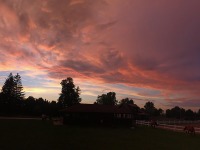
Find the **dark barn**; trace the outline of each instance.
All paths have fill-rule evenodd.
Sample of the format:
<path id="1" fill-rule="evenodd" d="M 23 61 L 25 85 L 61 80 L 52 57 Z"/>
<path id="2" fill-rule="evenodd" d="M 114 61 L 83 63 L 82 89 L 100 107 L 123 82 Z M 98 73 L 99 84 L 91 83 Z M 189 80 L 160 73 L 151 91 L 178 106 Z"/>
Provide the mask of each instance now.
<path id="1" fill-rule="evenodd" d="M 63 115 L 64 119 L 64 123 L 67 124 L 87 125 L 92 125 L 111 126 L 133 126 L 135 122 L 136 116 L 138 111 L 138 107 L 136 105 L 124 104 L 116 106 L 114 105 L 108 105 L 90 104 L 79 104 L 72 106 L 65 109 L 61 111 Z"/>

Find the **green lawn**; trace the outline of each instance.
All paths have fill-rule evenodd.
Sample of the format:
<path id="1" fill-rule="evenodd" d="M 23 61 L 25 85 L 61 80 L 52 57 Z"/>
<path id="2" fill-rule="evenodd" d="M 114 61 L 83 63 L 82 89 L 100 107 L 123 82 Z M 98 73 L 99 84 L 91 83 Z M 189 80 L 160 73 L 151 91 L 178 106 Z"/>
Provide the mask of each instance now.
<path id="1" fill-rule="evenodd" d="M 59 126 L 54 126 L 49 122 L 38 121 L 28 120 L 0 120 L 0 150 L 130 150 L 156 150 L 154 149 L 162 150 L 183 150 L 200 149 L 200 136 L 191 136 L 179 133 L 157 129 L 153 129 L 146 127 L 139 127 L 133 130 L 129 129 L 117 128 L 99 128 Z"/>

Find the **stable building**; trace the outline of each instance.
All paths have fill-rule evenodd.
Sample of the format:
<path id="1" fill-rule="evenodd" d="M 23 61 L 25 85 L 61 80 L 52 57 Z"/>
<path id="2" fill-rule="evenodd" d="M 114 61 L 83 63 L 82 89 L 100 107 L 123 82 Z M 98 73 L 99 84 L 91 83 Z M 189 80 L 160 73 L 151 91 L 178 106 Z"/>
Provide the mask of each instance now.
<path id="1" fill-rule="evenodd" d="M 64 123 L 67 124 L 93 125 L 112 126 L 133 126 L 135 123 L 139 109 L 137 105 L 133 104 L 110 105 L 90 104 L 78 104 L 70 107 L 66 108 L 61 111 L 64 118 Z"/>

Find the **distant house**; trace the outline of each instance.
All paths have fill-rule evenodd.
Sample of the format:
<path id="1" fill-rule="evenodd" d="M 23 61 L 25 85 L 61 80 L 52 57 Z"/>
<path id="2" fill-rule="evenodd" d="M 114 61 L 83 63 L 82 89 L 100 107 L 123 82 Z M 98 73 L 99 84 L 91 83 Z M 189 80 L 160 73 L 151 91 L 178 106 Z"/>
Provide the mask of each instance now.
<path id="1" fill-rule="evenodd" d="M 98 125 L 113 126 L 131 126 L 134 124 L 136 117 L 137 117 L 138 109 L 137 105 L 125 104 L 117 105 L 119 106 L 113 105 L 109 105 L 91 104 L 79 104 L 72 106 L 65 109 L 61 111 L 64 117 L 64 122 L 67 124 L 81 124 L 90 125 L 94 124 Z"/>

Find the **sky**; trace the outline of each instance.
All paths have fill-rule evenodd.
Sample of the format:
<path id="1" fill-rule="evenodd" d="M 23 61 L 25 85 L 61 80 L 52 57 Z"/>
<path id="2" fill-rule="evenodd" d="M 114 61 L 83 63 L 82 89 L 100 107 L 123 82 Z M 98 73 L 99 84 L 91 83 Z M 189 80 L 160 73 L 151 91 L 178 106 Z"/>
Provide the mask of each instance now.
<path id="1" fill-rule="evenodd" d="M 141 107 L 148 101 L 153 101 L 156 107 L 160 107 L 164 109 L 171 108 L 177 105 L 184 108 L 196 110 L 200 109 L 200 8 L 200 1 L 198 0 L 130 0 L 19 0 L 0 0 L 0 89 L 11 71 L 14 74 L 19 73 L 22 78 L 22 83 L 27 97 L 31 95 L 37 98 L 42 97 L 51 101 L 58 99 L 61 88 L 60 81 L 68 77 L 72 77 L 76 86 L 80 86 L 82 103 L 94 103 L 98 95 L 104 94 L 111 91 L 116 92 L 118 101 L 127 97 L 133 99 L 135 103 Z"/>

